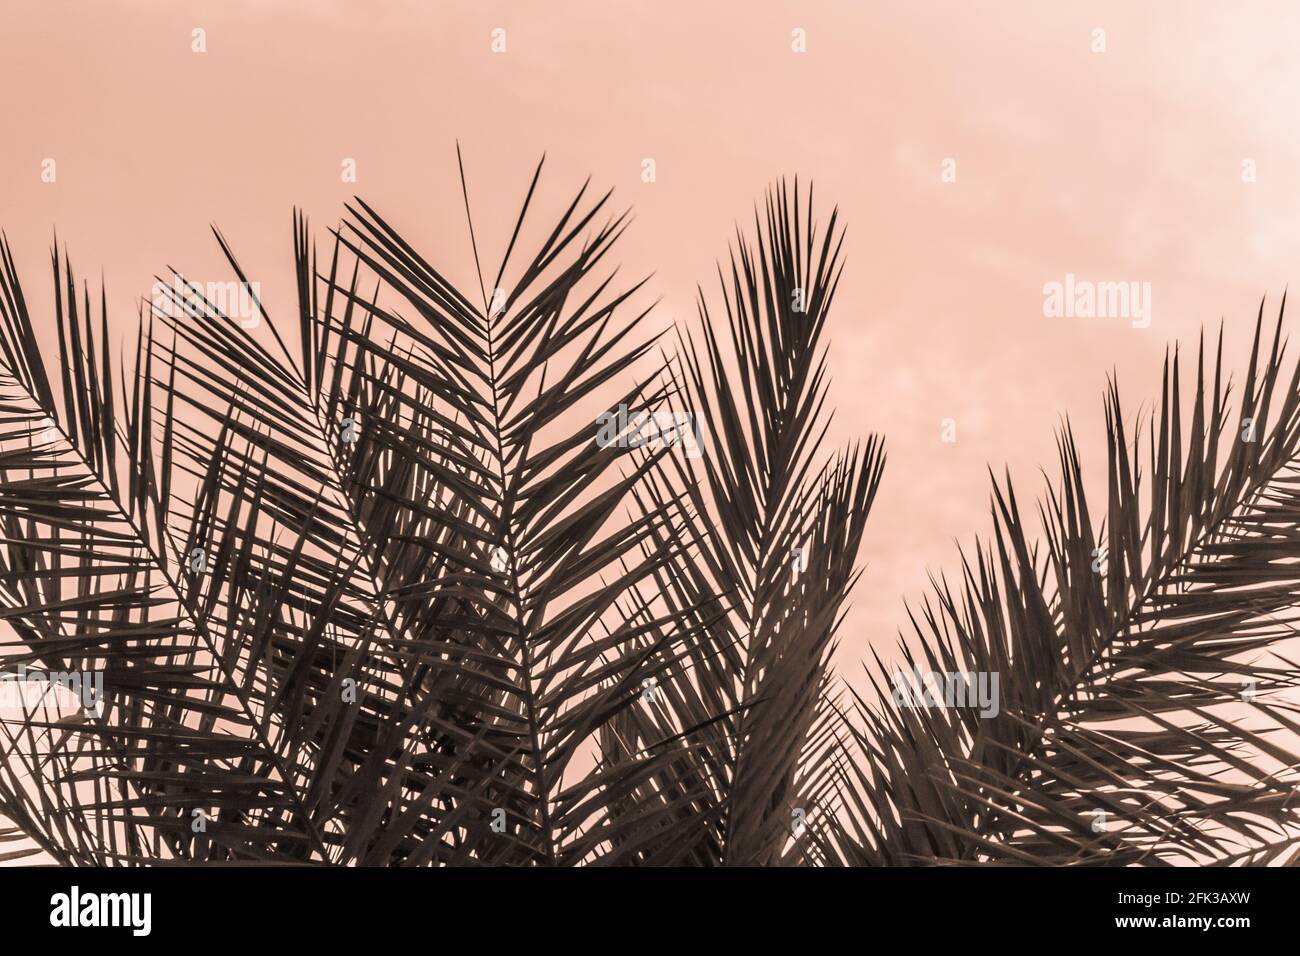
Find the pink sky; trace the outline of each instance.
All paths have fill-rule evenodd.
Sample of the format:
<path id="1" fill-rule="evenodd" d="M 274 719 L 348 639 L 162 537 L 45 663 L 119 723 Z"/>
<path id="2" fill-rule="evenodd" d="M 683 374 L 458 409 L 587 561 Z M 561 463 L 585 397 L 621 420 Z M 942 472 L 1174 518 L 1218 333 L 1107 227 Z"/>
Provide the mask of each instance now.
<path id="1" fill-rule="evenodd" d="M 537 157 L 548 153 L 547 188 L 560 199 L 589 175 L 637 214 L 621 250 L 629 278 L 653 271 L 661 322 L 694 318 L 693 293 L 770 180 L 785 173 L 813 179 L 822 204 L 838 203 L 848 224 L 848 267 L 830 324 L 834 445 L 874 430 L 886 433 L 889 462 L 861 556 L 868 567 L 841 637 L 845 671 L 873 643 L 886 650 L 930 571 L 955 568 L 955 546 L 988 531 L 988 467 L 1010 467 L 1025 498 L 1041 489 L 1040 465 L 1055 477 L 1054 427 L 1068 411 L 1092 468 L 1103 465 L 1101 397 L 1107 371 L 1116 368 L 1131 412 L 1157 397 L 1163 347 L 1226 318 L 1236 368 L 1261 295 L 1275 303 L 1295 271 L 1300 212 L 1300 122 L 1290 94 L 1300 80 L 1294 44 L 1300 17 L 1292 4 L 1183 3 L 888 3 L 812 0 L 715 5 L 693 2 L 212 2 L 7 0 L 0 39 L 0 217 L 37 306 L 49 301 L 48 246 L 55 226 L 83 276 L 106 276 L 111 314 L 133 323 L 135 302 L 167 263 L 202 278 L 225 279 L 207 224 L 219 224 L 286 329 L 293 330 L 290 208 L 303 206 L 323 230 L 355 191 L 396 223 L 430 256 L 472 285 L 455 165 L 455 140 L 464 148 L 482 243 L 498 252 Z M 1069 273 L 1088 280 L 1151 282 L 1153 323 L 1143 330 L 1122 319 L 1044 318 L 1042 286 Z M 940 442 L 942 419 L 956 419 L 957 443 Z M 357 160 L 357 183 L 340 182 L 343 159 Z M 657 161 L 657 182 L 640 182 L 643 158 Z M 506 53 L 491 52 L 491 30 L 506 29 Z M 192 29 L 205 29 L 207 53 L 191 52 Z M 57 182 L 41 182 L 43 159 L 57 161 Z M 806 30 L 807 53 L 791 51 L 793 29 Z M 956 159 L 956 182 L 940 181 L 944 159 Z M 1091 52 L 1095 28 L 1105 30 L 1106 52 Z M 1243 183 L 1244 160 L 1253 160 L 1258 180 Z"/>

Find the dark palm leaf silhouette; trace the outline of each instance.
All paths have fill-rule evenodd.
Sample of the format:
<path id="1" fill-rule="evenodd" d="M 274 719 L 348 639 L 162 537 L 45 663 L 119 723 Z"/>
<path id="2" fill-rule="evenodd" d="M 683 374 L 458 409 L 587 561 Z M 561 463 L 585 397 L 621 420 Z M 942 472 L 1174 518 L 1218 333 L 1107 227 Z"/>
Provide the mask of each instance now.
<path id="1" fill-rule="evenodd" d="M 1299 683 L 1291 651 L 1300 578 L 1296 470 L 1300 447 L 1300 372 L 1284 374 L 1281 318 L 1265 355 L 1262 306 L 1239 408 L 1233 420 L 1220 343 L 1211 369 L 1201 346 L 1187 425 L 1178 354 L 1166 360 L 1162 399 L 1145 435 L 1127 436 L 1117 386 L 1111 382 L 1106 401 L 1108 479 L 1100 524 L 1086 497 L 1081 459 L 1067 423 L 1059 439 L 1062 479 L 1039 508 L 1047 541 L 1034 548 L 1009 481 L 993 490 L 994 540 L 963 561 L 960 587 L 941 579 L 914 622 L 918 644 L 902 647 L 902 672 L 999 673 L 1000 709 L 987 718 L 973 710 L 925 707 L 878 657 L 871 671 L 879 700 L 856 700 L 861 764 L 842 763 L 841 789 L 855 804 L 823 834 L 835 860 L 852 863 L 1174 864 L 1295 862 L 1300 821 L 1294 787 L 1300 762 L 1294 706 L 1285 692 Z"/>
<path id="2" fill-rule="evenodd" d="M 104 293 L 94 300 L 55 248 L 54 355 L 28 309 L 6 239 L 0 250 L 0 590 L 3 668 L 103 674 L 103 696 L 73 706 L 44 696 L 0 720 L 0 860 L 40 851 L 63 865 L 251 861 L 370 865 L 1147 863 L 1295 861 L 1295 716 L 1280 692 L 1297 685 L 1289 648 L 1298 577 L 1300 378 L 1283 375 L 1281 324 L 1265 349 L 1262 312 L 1235 422 L 1221 359 L 1200 357 L 1190 404 L 1181 397 L 1178 354 L 1167 362 L 1162 408 L 1131 442 L 1114 384 L 1108 394 L 1107 502 L 1099 522 L 1068 424 L 1060 439 L 1063 478 L 1039 508 L 1046 539 L 1037 545 L 1008 482 L 994 486 L 995 539 L 963 562 L 960 586 L 938 580 L 902 650 L 902 670 L 999 675 L 997 715 L 895 700 L 894 670 L 877 658 L 866 690 L 845 688 L 828 666 L 884 460 L 880 439 L 826 456 L 826 324 L 843 265 L 837 213 L 818 226 L 810 193 L 777 185 L 719 274 L 721 298 L 700 294 L 698 323 L 666 350 L 648 330 L 643 282 L 621 287 L 606 260 L 628 221 L 584 188 L 536 238 L 531 225 L 542 166 L 536 169 L 498 265 L 485 273 L 461 170 L 475 285 L 460 289 L 379 212 L 358 199 L 320 251 L 304 216 L 294 216 L 298 340 L 261 307 L 241 317 L 172 269 L 141 316 L 131 362 L 113 362 Z M 663 413 L 699 437 L 643 443 L 639 424 Z M 215 237 L 242 289 L 254 288 L 224 236 Z M 614 440 L 592 422 L 622 408 Z"/>
<path id="3" fill-rule="evenodd" d="M 815 224 L 811 192 L 802 204 L 797 182 L 792 194 L 783 184 L 770 192 L 752 244 L 738 233 L 728 274 L 719 270 L 726 339 L 700 290 L 701 348 L 688 331 L 679 338 L 679 362 L 671 366 L 672 382 L 707 423 L 698 458 L 676 456 L 657 469 L 641 493 L 647 513 L 683 499 L 689 503 L 687 565 L 662 577 L 662 596 L 681 614 L 697 614 L 704 641 L 690 649 L 690 669 L 669 669 L 652 706 L 607 729 L 606 751 L 613 754 L 645 748 L 672 758 L 669 772 L 636 796 L 639 811 L 658 803 L 667 832 L 655 847 L 670 862 L 747 865 L 776 863 L 814 810 L 829 762 L 816 757 L 826 743 L 828 709 L 822 706 L 830 652 L 869 509 L 883 469 L 884 455 L 877 437 L 824 463 L 818 451 L 830 416 L 823 413 L 827 390 L 822 335 L 842 269 L 835 211 L 823 231 Z M 678 831 L 683 813 L 701 828 L 695 839 L 683 842 Z M 696 732 L 670 746 L 659 741 L 695 728 Z M 800 767 L 813 771 L 807 779 L 797 780 Z M 668 546 L 658 539 L 649 550 Z"/>
<path id="4" fill-rule="evenodd" d="M 497 314 L 461 295 L 364 204 L 336 235 L 330 266 L 320 272 L 302 220 L 296 224 L 302 352 L 297 363 L 273 325 L 270 348 L 184 279 L 163 285 L 170 298 L 143 328 L 132 386 L 109 365 L 105 331 L 93 338 L 88 301 L 79 317 L 70 270 L 59 306 L 62 389 L 50 385 L 14 270 L 6 252 L 4 330 L 8 438 L 20 440 L 4 464 L 6 618 L 22 641 L 7 663 L 105 672 L 104 714 L 19 721 L 12 735 L 3 809 L 61 861 L 252 859 L 377 863 L 564 862 L 604 854 L 602 794 L 649 772 L 644 758 L 582 771 L 598 728 L 634 703 L 643 678 L 691 637 L 691 620 L 660 619 L 660 637 L 646 647 L 641 626 L 611 614 L 617 601 L 674 559 L 673 549 L 627 562 L 653 528 L 675 538 L 668 511 L 627 518 L 629 491 L 655 460 L 616 475 L 622 448 L 593 448 L 593 428 L 566 424 L 565 412 L 594 395 L 651 408 L 662 394 L 617 383 L 652 345 L 635 339 L 645 310 L 621 321 L 636 288 L 615 292 L 597 270 L 626 221 L 620 215 L 593 229 L 609 197 L 582 206 L 585 188 L 510 282 L 507 307 Z M 386 293 L 358 294 L 365 273 Z M 217 235 L 238 279 L 247 279 L 223 238 Z M 496 280 L 501 287 L 516 243 L 512 240 Z"/>

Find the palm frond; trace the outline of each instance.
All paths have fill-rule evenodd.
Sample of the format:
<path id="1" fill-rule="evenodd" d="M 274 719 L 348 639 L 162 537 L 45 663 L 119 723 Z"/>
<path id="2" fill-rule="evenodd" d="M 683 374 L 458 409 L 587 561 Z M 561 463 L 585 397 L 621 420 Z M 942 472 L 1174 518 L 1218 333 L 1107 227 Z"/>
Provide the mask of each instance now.
<path id="1" fill-rule="evenodd" d="M 438 862 L 570 863 L 616 852 L 604 823 L 606 797 L 638 764 L 582 770 L 601 727 L 633 705 L 654 651 L 671 658 L 691 635 L 691 620 L 668 613 L 651 648 L 641 645 L 647 628 L 616 617 L 617 603 L 675 557 L 675 548 L 641 556 L 640 543 L 648 534 L 677 537 L 670 510 L 626 517 L 621 509 L 654 461 L 636 463 L 617 445 L 600 447 L 593 426 L 569 414 L 585 406 L 651 408 L 664 399 L 663 390 L 649 384 L 625 388 L 618 384 L 651 349 L 653 340 L 639 334 L 648 309 L 631 310 L 640 282 L 618 292 L 598 270 L 627 223 L 626 215 L 605 216 L 609 195 L 588 202 L 585 185 L 527 259 L 513 264 L 540 178 L 539 164 L 491 287 L 479 276 L 479 304 L 457 289 L 372 208 L 359 200 L 336 236 L 328 272 L 308 265 L 300 244 L 300 276 L 312 272 L 318 284 L 302 295 L 308 379 L 325 418 L 359 414 L 366 438 L 353 444 L 340 473 L 380 557 L 383 594 L 399 608 L 405 633 L 402 649 L 422 675 L 422 692 L 450 711 L 429 720 L 445 748 L 446 773 L 425 781 L 423 799 L 441 804 L 447 821 L 437 841 L 423 840 L 417 855 Z M 361 272 L 374 278 L 376 293 L 363 298 Z"/>
<path id="2" fill-rule="evenodd" d="M 1046 541 L 1036 549 L 1009 480 L 993 489 L 994 540 L 963 561 L 959 586 L 940 578 L 914 622 L 918 645 L 901 647 L 901 667 L 890 670 L 878 657 L 871 673 L 878 700 L 858 699 L 860 764 L 844 768 L 842 786 L 867 796 L 839 822 L 840 861 L 861 863 L 1170 864 L 1260 860 L 1293 851 L 1299 830 L 1294 791 L 1300 759 L 1296 738 L 1296 668 L 1289 660 L 1300 581 L 1300 502 L 1295 493 L 1300 440 L 1300 376 L 1283 374 L 1282 315 L 1265 354 L 1262 306 L 1235 422 L 1222 369 L 1222 333 L 1211 369 L 1202 344 L 1189 407 L 1181 394 L 1179 355 L 1166 358 L 1163 395 L 1145 436 L 1149 487 L 1143 487 L 1141 434 L 1129 440 L 1115 382 L 1107 390 L 1107 493 L 1099 524 L 1085 494 L 1083 467 L 1068 423 L 1059 438 L 1062 480 L 1039 506 Z M 915 695 L 917 674 L 997 675 L 997 714 Z"/>
<path id="3" fill-rule="evenodd" d="M 824 811 L 794 787 L 808 749 L 820 754 L 819 710 L 836 627 L 849 591 L 863 528 L 884 466 L 882 445 L 876 436 L 825 463 L 819 449 L 829 420 L 823 331 L 841 274 L 841 235 L 834 210 L 824 229 L 815 224 L 811 191 L 803 202 L 797 181 L 792 192 L 782 185 L 769 192 L 763 219 L 756 211 L 753 243 L 738 232 L 728 274 L 718 270 L 728 339 L 719 338 L 703 289 L 698 300 L 704 346 L 684 331 L 671 380 L 703 425 L 699 457 L 674 456 L 654 471 L 640 497 L 646 510 L 679 506 L 690 535 L 684 563 L 661 575 L 660 591 L 677 610 L 694 616 L 707 640 L 690 656 L 689 669 L 670 669 L 663 678 L 663 702 L 623 745 L 662 750 L 677 732 L 706 727 L 699 747 L 678 742 L 679 788 L 656 787 L 664 805 L 695 804 L 702 829 L 691 852 L 694 862 L 750 865 L 776 863 L 809 814 Z M 647 550 L 664 548 L 668 542 L 656 539 Z M 815 784 L 815 772 L 800 781 Z"/>
<path id="4" fill-rule="evenodd" d="M 166 518 L 157 475 L 168 463 L 155 459 L 147 432 L 151 382 L 141 379 L 120 425 L 114 395 L 119 379 L 109 356 L 103 295 L 96 334 L 88 288 L 80 305 L 72 268 L 53 253 L 59 357 L 58 392 L 50 381 L 6 242 L 0 274 L 0 410 L 3 444 L 0 461 L 0 601 L 16 641 L 5 644 L 4 669 L 31 668 L 76 677 L 78 688 L 102 680 L 102 693 L 94 699 L 84 694 L 71 710 L 43 698 L 17 720 L 5 720 L 7 781 L 0 793 L 4 811 L 32 823 L 32 835 L 67 861 L 102 864 L 124 859 L 191 856 L 195 851 L 193 819 L 203 818 L 204 852 L 233 853 L 268 859 L 298 857 L 322 842 L 294 791 L 293 740 L 256 709 L 229 658 L 216 643 L 206 615 L 190 598 L 181 567 L 160 531 Z M 251 815 L 260 821 L 255 830 L 232 823 Z"/>

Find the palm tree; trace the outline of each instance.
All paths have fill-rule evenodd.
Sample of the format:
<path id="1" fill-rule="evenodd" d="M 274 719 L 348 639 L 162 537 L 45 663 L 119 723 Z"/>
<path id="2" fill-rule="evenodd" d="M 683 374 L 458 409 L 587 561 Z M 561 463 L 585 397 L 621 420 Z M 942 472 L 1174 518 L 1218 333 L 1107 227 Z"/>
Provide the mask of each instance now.
<path id="1" fill-rule="evenodd" d="M 718 271 L 725 323 L 715 321 L 702 288 L 698 299 L 702 347 L 683 330 L 667 378 L 706 422 L 699 456 L 667 458 L 638 492 L 647 513 L 680 500 L 687 502 L 689 561 L 661 577 L 660 595 L 676 613 L 696 616 L 701 639 L 687 647 L 688 667 L 670 668 L 649 707 L 632 711 L 605 730 L 605 750 L 615 757 L 644 748 L 671 760 L 670 769 L 635 795 L 638 811 L 654 805 L 667 831 L 641 851 L 642 862 L 765 865 L 801 857 L 808 847 L 797 842 L 815 808 L 825 807 L 832 763 L 824 752 L 838 732 L 839 717 L 830 702 L 828 664 L 843 603 L 856 577 L 854 562 L 884 464 L 883 445 L 877 436 L 824 462 L 818 452 L 830 417 L 824 411 L 827 389 L 822 334 L 840 276 L 842 235 L 834 210 L 823 231 L 814 222 L 812 190 L 802 204 L 796 180 L 792 194 L 783 184 L 768 193 L 763 219 L 756 211 L 753 242 L 738 232 L 728 272 Z M 646 550 L 663 549 L 669 542 L 653 539 Z M 696 828 L 693 837 L 682 840 L 682 825 Z"/>
<path id="2" fill-rule="evenodd" d="M 1175 353 L 1149 437 L 1152 487 L 1145 490 L 1111 385 L 1108 510 L 1095 533 L 1069 427 L 1060 438 L 1064 479 L 1042 505 L 1047 543 L 1034 546 L 1009 484 L 995 487 L 995 541 L 963 565 L 960 589 L 938 582 L 901 654 L 908 667 L 1001 675 L 997 716 L 895 701 L 885 663 L 873 662 L 871 692 L 849 689 L 828 666 L 884 460 L 880 438 L 826 455 L 825 326 L 843 265 L 837 213 L 818 225 L 810 191 L 774 186 L 748 237 L 739 232 L 716 299 L 700 291 L 698 324 L 668 342 L 648 330 L 643 281 L 624 286 L 605 261 L 628 221 L 586 187 L 533 239 L 539 164 L 498 264 L 484 272 L 463 167 L 460 176 L 477 288 L 459 289 L 379 213 L 358 199 L 320 251 L 305 216 L 293 217 L 299 319 L 295 337 L 253 300 L 258 330 L 173 269 L 141 315 L 131 363 L 111 361 L 105 297 L 78 286 L 65 252 L 54 251 L 56 356 L 45 356 L 6 242 L 0 248 L 0 599 L 5 667 L 103 676 L 103 699 L 71 706 L 44 696 L 1 721 L 0 809 L 18 836 L 63 865 L 246 861 L 373 865 L 676 865 L 1261 862 L 1294 857 L 1292 718 L 1278 692 L 1295 684 L 1284 654 L 1292 605 L 1298 379 L 1284 389 L 1280 327 L 1262 366 L 1258 331 L 1238 421 L 1231 427 L 1219 360 L 1208 386 L 1203 355 L 1186 438 Z M 215 236 L 243 291 L 253 287 L 224 236 Z"/>
<path id="3" fill-rule="evenodd" d="M 651 772 L 642 757 L 610 767 L 583 757 L 599 727 L 636 703 L 641 683 L 691 639 L 692 622 L 665 616 L 663 637 L 646 647 L 643 626 L 617 618 L 615 603 L 677 559 L 673 549 L 631 560 L 648 533 L 675 533 L 671 510 L 631 517 L 619 510 L 654 458 L 620 476 L 621 447 L 593 448 L 591 425 L 566 414 L 587 399 L 653 409 L 665 398 L 658 388 L 617 382 L 653 345 L 639 335 L 645 308 L 622 321 L 637 287 L 615 291 L 598 269 L 626 220 L 616 215 L 584 236 L 609 200 L 586 201 L 585 186 L 538 248 L 512 272 L 513 239 L 493 284 L 508 291 L 508 310 L 479 306 L 449 284 L 366 205 L 351 208 L 322 272 L 301 217 L 295 223 L 301 337 L 296 355 L 273 324 L 266 344 L 177 273 L 141 330 L 131 382 L 110 364 L 103 307 L 96 336 L 88 297 L 79 313 L 72 272 L 57 260 L 60 378 L 51 384 L 7 249 L 3 282 L 7 451 L 3 480 L 5 617 L 21 640 L 7 664 L 104 673 L 104 713 L 56 720 L 30 713 L 11 730 L 3 811 L 61 863 L 245 859 L 369 864 L 574 862 L 605 846 L 605 795 Z M 216 235 L 237 278 L 252 289 L 224 238 Z M 538 180 L 535 175 L 515 230 L 518 238 Z M 366 273 L 386 294 L 359 294 Z"/>
<path id="4" fill-rule="evenodd" d="M 959 586 L 940 579 L 912 622 L 917 643 L 900 651 L 905 671 L 998 673 L 1001 705 L 996 715 L 921 706 L 892 685 L 891 672 L 877 657 L 870 672 L 881 700 L 855 699 L 861 762 L 841 762 L 841 790 L 854 805 L 826 830 L 835 861 L 852 864 L 1259 864 L 1300 861 L 1294 690 L 1300 683 L 1291 650 L 1300 582 L 1300 500 L 1296 494 L 1300 447 L 1300 370 L 1283 375 L 1282 304 L 1267 358 L 1262 350 L 1263 305 L 1235 422 L 1222 366 L 1222 330 L 1211 374 L 1202 342 L 1186 428 L 1178 352 L 1166 357 L 1161 407 L 1129 442 L 1115 382 L 1106 394 L 1107 482 L 1100 523 L 1088 505 L 1080 456 L 1067 421 L 1059 438 L 1061 479 L 1039 506 L 1046 543 L 1034 547 L 1009 480 L 993 486 L 994 539 L 963 560 Z M 1141 458 L 1149 459 L 1149 487 L 1142 484 Z"/>

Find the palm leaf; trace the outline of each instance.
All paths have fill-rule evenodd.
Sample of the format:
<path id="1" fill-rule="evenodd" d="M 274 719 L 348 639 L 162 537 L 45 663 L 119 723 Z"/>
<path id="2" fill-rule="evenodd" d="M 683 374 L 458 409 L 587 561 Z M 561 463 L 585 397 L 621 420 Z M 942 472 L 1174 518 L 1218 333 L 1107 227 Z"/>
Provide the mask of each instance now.
<path id="1" fill-rule="evenodd" d="M 297 857 L 322 841 L 291 786 L 296 776 L 292 739 L 255 708 L 235 668 L 216 643 L 206 615 L 190 598 L 180 567 L 159 531 L 165 520 L 157 473 L 168 465 L 153 456 L 144 410 L 151 402 L 149 381 L 139 381 L 120 436 L 114 394 L 118 381 L 106 344 L 107 319 L 101 295 L 100 333 L 94 331 L 88 289 L 80 308 L 72 270 L 54 253 L 61 403 L 50 381 L 6 243 L 0 280 L 0 411 L 5 441 L 0 476 L 0 588 L 6 620 L 18 640 L 5 646 L 4 664 L 101 677 L 105 688 L 97 708 L 84 705 L 69 714 L 44 699 L 19 720 L 3 722 L 9 756 L 1 799 L 5 812 L 31 823 L 33 836 L 64 860 L 91 863 L 192 854 L 193 816 L 214 820 L 201 852 L 234 853 L 269 859 Z M 260 820 L 256 831 L 227 824 L 250 815 Z"/>
<path id="2" fill-rule="evenodd" d="M 1283 375 L 1281 316 L 1266 356 L 1261 350 L 1262 307 L 1239 408 L 1234 421 L 1221 366 L 1222 338 L 1211 369 L 1202 346 L 1188 417 L 1180 388 L 1179 355 L 1166 360 L 1163 396 L 1145 437 L 1149 487 L 1142 482 L 1142 435 L 1128 439 L 1116 384 L 1107 391 L 1107 496 L 1099 525 L 1087 499 L 1081 459 L 1067 424 L 1060 438 L 1062 480 L 1039 507 L 1046 541 L 1035 549 L 1009 481 L 994 489 L 994 539 L 963 564 L 959 587 L 940 579 L 914 621 L 918 644 L 901 648 L 901 672 L 993 672 L 1000 677 L 998 714 L 921 706 L 908 692 L 893 696 L 894 674 L 878 659 L 871 673 L 878 700 L 858 699 L 860 764 L 844 766 L 840 789 L 865 792 L 866 800 L 835 822 L 842 863 L 1152 864 L 1260 861 L 1293 852 L 1296 838 L 1295 666 L 1287 661 L 1298 600 L 1296 463 L 1300 450 L 1300 377 Z"/>
<path id="3" fill-rule="evenodd" d="M 700 747 L 677 742 L 677 787 L 661 780 L 655 789 L 666 813 L 694 805 L 699 832 L 689 854 L 693 862 L 748 865 L 776 863 L 809 815 L 827 809 L 814 805 L 822 756 L 823 693 L 833 638 L 849 588 L 863 527 L 883 469 L 883 451 L 877 437 L 824 463 L 819 448 L 827 425 L 824 328 L 842 269 L 836 211 L 823 230 L 814 222 L 811 189 L 805 204 L 796 182 L 792 194 L 783 184 L 769 193 L 762 220 L 756 212 L 753 243 L 738 234 L 729 274 L 719 273 L 728 340 L 720 339 L 702 289 L 699 304 L 703 346 L 698 348 L 691 333 L 684 331 L 670 380 L 705 426 L 700 457 L 675 456 L 655 471 L 641 498 L 646 511 L 675 506 L 690 534 L 684 562 L 661 574 L 660 590 L 679 612 L 693 615 L 707 639 L 689 659 L 689 669 L 670 668 L 663 678 L 663 703 L 628 731 L 623 749 L 662 751 L 679 732 L 706 727 Z M 677 862 L 681 852 L 667 835 L 671 852 L 662 862 Z M 647 550 L 663 549 L 669 542 L 655 539 Z"/>

